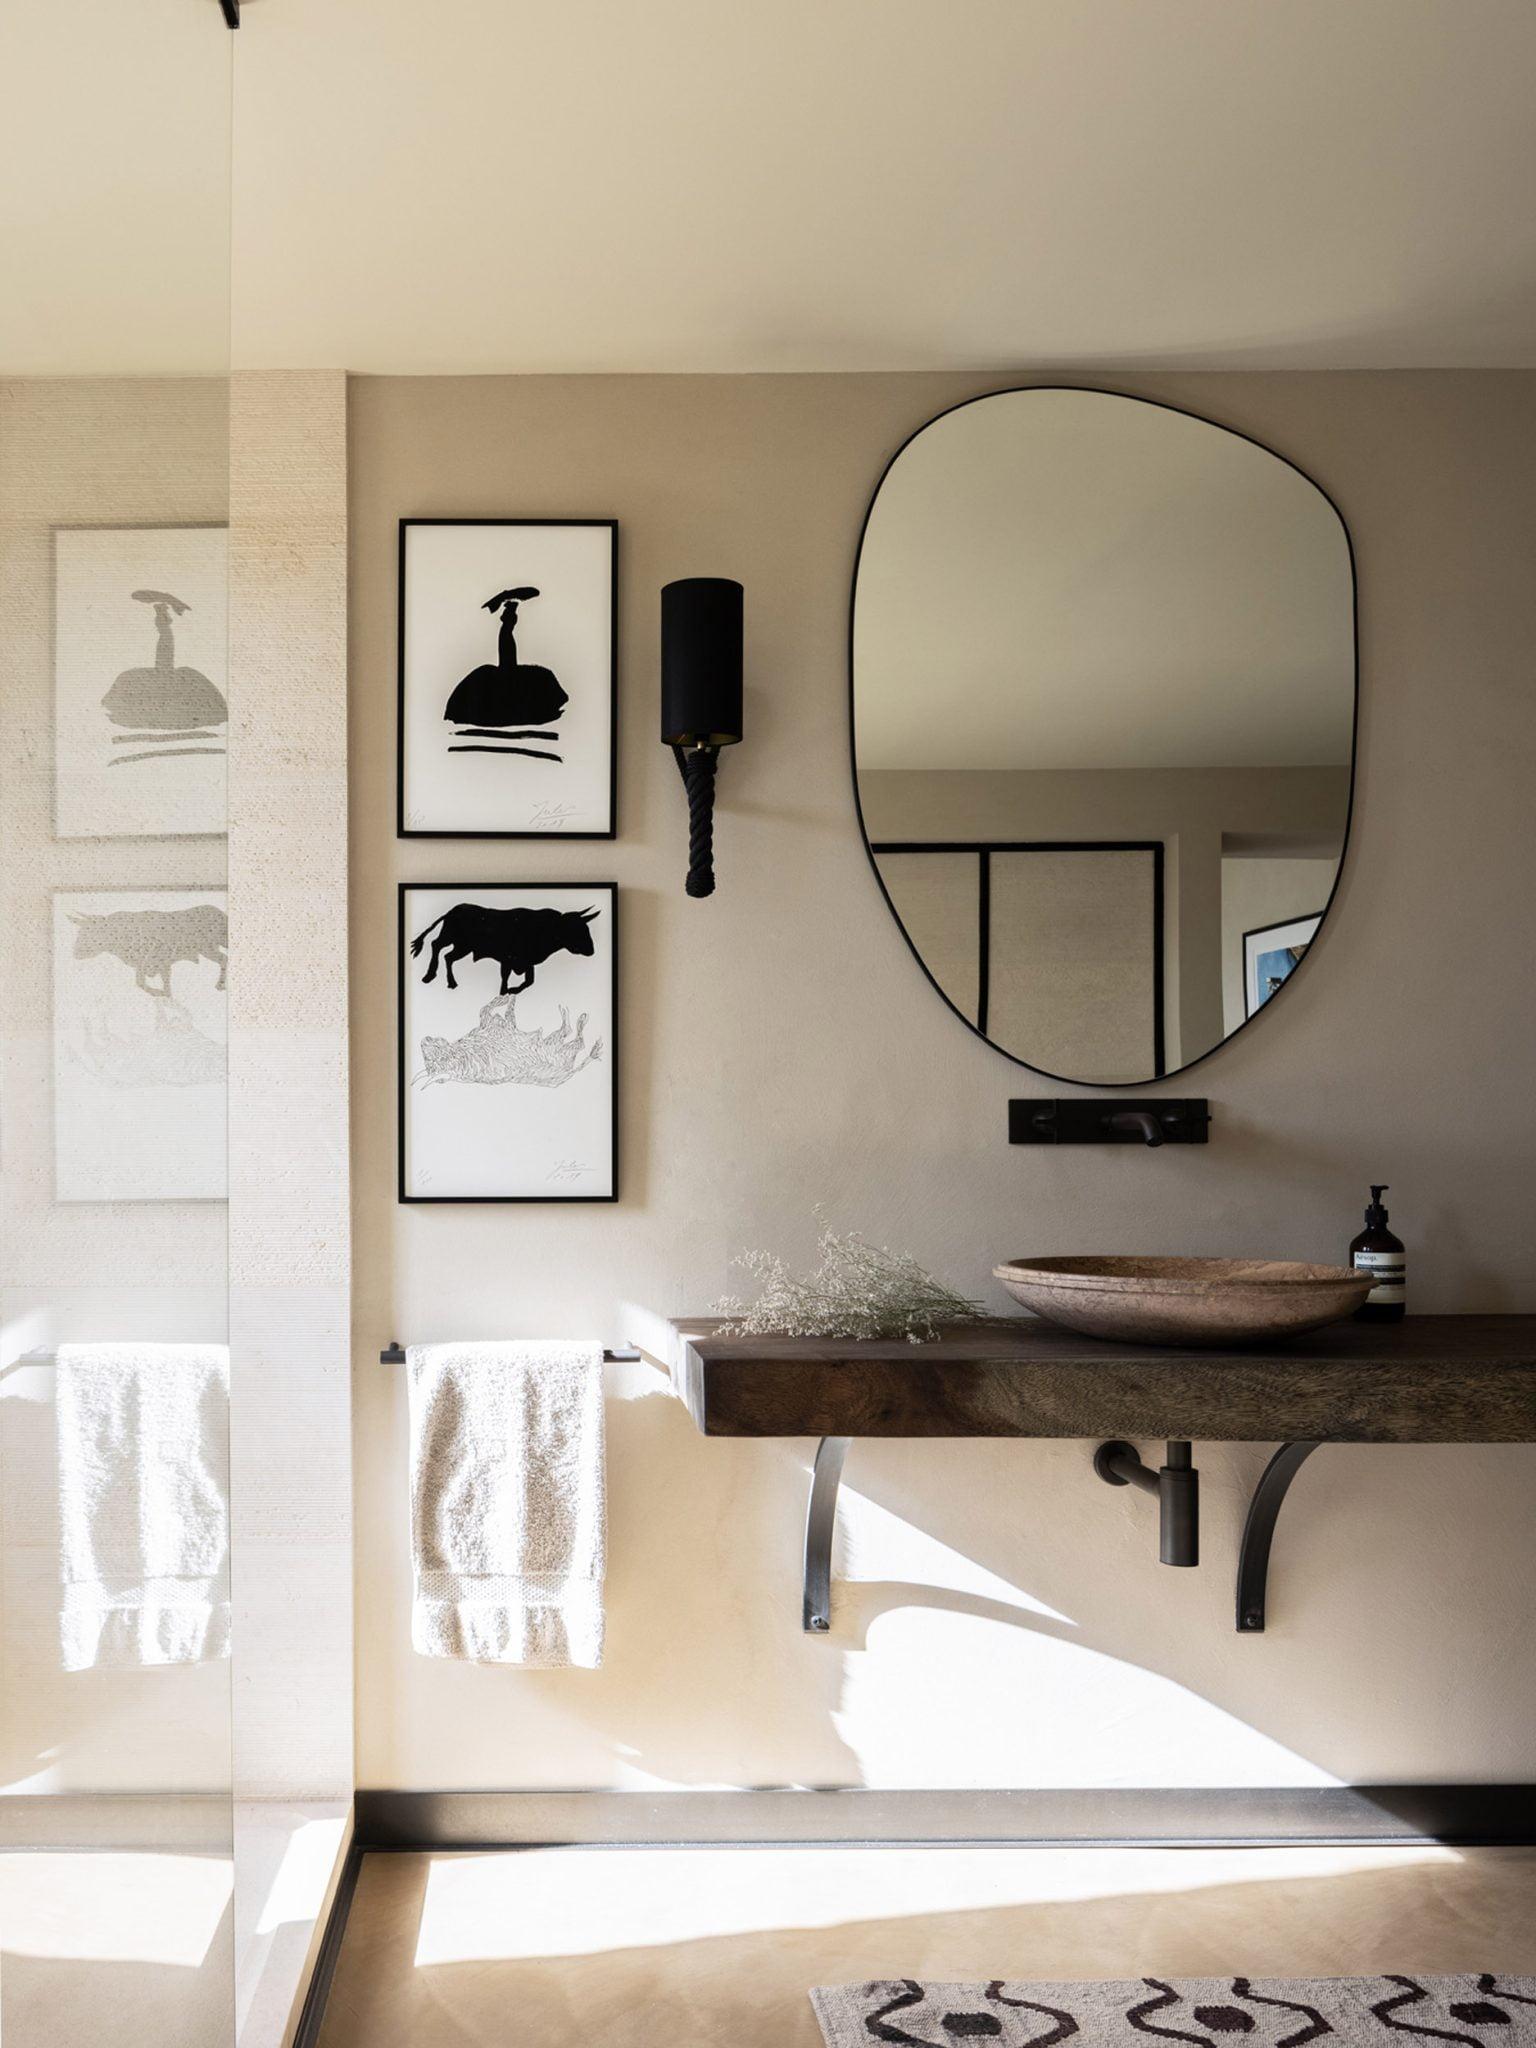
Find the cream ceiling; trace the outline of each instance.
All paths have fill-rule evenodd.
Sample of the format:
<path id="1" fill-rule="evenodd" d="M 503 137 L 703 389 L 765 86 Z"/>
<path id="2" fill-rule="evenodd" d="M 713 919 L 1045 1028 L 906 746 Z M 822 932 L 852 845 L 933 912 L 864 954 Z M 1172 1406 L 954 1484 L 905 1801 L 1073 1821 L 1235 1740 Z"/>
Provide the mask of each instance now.
<path id="1" fill-rule="evenodd" d="M 0 32 L 1 370 L 182 369 L 222 354 L 223 204 L 233 203 L 234 353 L 242 363 L 390 371 L 861 369 L 925 366 L 1536 364 L 1536 9 L 1531 0 L 644 0 L 248 0 L 238 36 L 223 30 L 215 0 L 6 0 Z M 232 188 L 225 159 L 225 68 L 235 58 Z"/>

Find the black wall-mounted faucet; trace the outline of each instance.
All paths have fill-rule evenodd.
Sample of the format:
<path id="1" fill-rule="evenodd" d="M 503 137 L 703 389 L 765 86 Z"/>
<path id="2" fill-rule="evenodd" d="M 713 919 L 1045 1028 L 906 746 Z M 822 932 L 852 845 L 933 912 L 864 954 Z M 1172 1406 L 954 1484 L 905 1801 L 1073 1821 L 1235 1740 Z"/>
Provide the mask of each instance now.
<path id="1" fill-rule="evenodd" d="M 1016 1144 L 1140 1144 L 1151 1147 L 1167 1144 L 1206 1144 L 1210 1119 L 1209 1104 L 1204 1098 L 1148 1098 L 1107 1104 L 1101 1099 L 1080 1097 L 1057 1099 L 1016 1099 L 1009 1102 L 1009 1142 Z"/>
<path id="2" fill-rule="evenodd" d="M 1162 1124 L 1148 1111 L 1126 1110 L 1117 1113 L 1106 1115 L 1103 1120 L 1105 1130 L 1118 1132 L 1127 1131 L 1139 1133 L 1148 1147 L 1162 1146 L 1164 1139 Z"/>

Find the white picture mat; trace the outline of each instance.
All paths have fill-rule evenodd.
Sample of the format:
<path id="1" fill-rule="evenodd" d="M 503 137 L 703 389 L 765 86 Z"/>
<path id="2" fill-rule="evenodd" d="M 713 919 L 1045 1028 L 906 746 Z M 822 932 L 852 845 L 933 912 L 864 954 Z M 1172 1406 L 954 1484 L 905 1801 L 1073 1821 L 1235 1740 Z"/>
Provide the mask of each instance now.
<path id="1" fill-rule="evenodd" d="M 102 700 L 121 672 L 155 662 L 156 628 L 153 607 L 132 597 L 136 588 L 171 592 L 190 608 L 173 620 L 176 666 L 195 669 L 227 697 L 227 532 L 220 526 L 58 529 L 54 532 L 55 766 L 55 833 L 60 838 L 222 835 L 226 829 L 225 726 L 219 725 L 217 741 L 189 742 L 222 750 L 129 761 L 137 747 L 113 742 L 124 731 L 109 719 Z"/>
<path id="2" fill-rule="evenodd" d="M 561 1199 L 607 1197 L 614 1193 L 614 962 L 616 892 L 610 884 L 502 887 L 412 887 L 402 892 L 402 1194 L 409 1199 Z M 414 958 L 409 943 L 461 902 L 499 911 L 522 907 L 598 911 L 589 926 L 595 950 L 590 957 L 558 951 L 536 968 L 533 986 L 514 1005 L 518 1031 L 556 1032 L 566 1011 L 572 1031 L 585 1012 L 584 1046 L 602 1048 L 558 1086 L 429 1079 L 422 1051 L 424 1037 L 459 1040 L 479 1025 L 483 1008 L 499 996 L 500 972 L 494 961 L 461 959 L 454 968 L 458 989 L 450 992 L 442 964 L 432 984 L 422 982 L 431 960 L 431 937 Z"/>
<path id="3" fill-rule="evenodd" d="M 611 793 L 614 528 L 607 524 L 407 523 L 404 528 L 401 747 L 403 829 L 459 835 L 608 833 L 613 827 Z M 499 619 L 483 607 L 499 591 L 527 584 L 541 593 L 521 604 L 516 629 L 519 662 L 548 666 L 568 693 L 550 744 L 563 757 L 559 764 L 512 755 L 448 752 L 455 728 L 443 716 L 451 691 L 470 671 L 497 660 Z"/>
<path id="4" fill-rule="evenodd" d="M 204 906 L 226 907 L 225 891 L 110 891 L 58 893 L 54 898 L 54 1053 L 55 1192 L 57 1201 L 224 1199 L 227 1193 L 227 1083 L 221 1066 L 227 1049 L 227 992 L 218 989 L 219 969 L 212 960 L 178 961 L 171 970 L 171 1001 L 137 987 L 133 968 L 108 951 L 77 959 L 78 917 L 142 911 L 173 912 Z M 188 1074 L 207 1069 L 207 1078 L 153 1081 L 144 1077 L 158 1068 Z M 176 1034 L 174 1048 L 164 1043 L 167 1032 Z"/>

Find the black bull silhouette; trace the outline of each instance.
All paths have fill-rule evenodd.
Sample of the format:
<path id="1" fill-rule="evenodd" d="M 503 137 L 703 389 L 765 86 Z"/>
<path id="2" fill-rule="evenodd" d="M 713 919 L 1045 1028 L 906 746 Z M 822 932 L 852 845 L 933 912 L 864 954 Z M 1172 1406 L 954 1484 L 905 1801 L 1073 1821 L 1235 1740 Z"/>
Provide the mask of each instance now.
<path id="1" fill-rule="evenodd" d="M 588 925 L 598 914 L 595 907 L 576 912 L 542 908 L 493 909 L 461 902 L 435 920 L 410 942 L 411 955 L 418 958 L 429 935 L 437 929 L 423 983 L 433 982 L 442 959 L 448 988 L 455 990 L 454 963 L 465 958 L 494 960 L 500 968 L 500 995 L 521 993 L 532 985 L 536 967 L 561 950 L 592 957 L 595 945 Z M 521 977 L 515 989 L 510 986 L 513 973 Z"/>

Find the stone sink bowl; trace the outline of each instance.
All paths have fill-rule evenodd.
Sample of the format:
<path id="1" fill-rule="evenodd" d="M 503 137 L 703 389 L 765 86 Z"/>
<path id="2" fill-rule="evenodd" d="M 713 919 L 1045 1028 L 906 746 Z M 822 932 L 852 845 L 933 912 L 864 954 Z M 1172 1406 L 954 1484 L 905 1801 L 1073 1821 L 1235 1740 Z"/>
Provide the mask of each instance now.
<path id="1" fill-rule="evenodd" d="M 1372 1277 L 1349 1268 L 1304 1262 L 1178 1257 L 1080 1257 L 1021 1258 L 995 1267 L 994 1275 L 1023 1307 L 1052 1322 L 1099 1338 L 1174 1347 L 1212 1348 L 1278 1342 L 1293 1334 L 1318 1328 L 1351 1315 L 1366 1300 Z"/>

